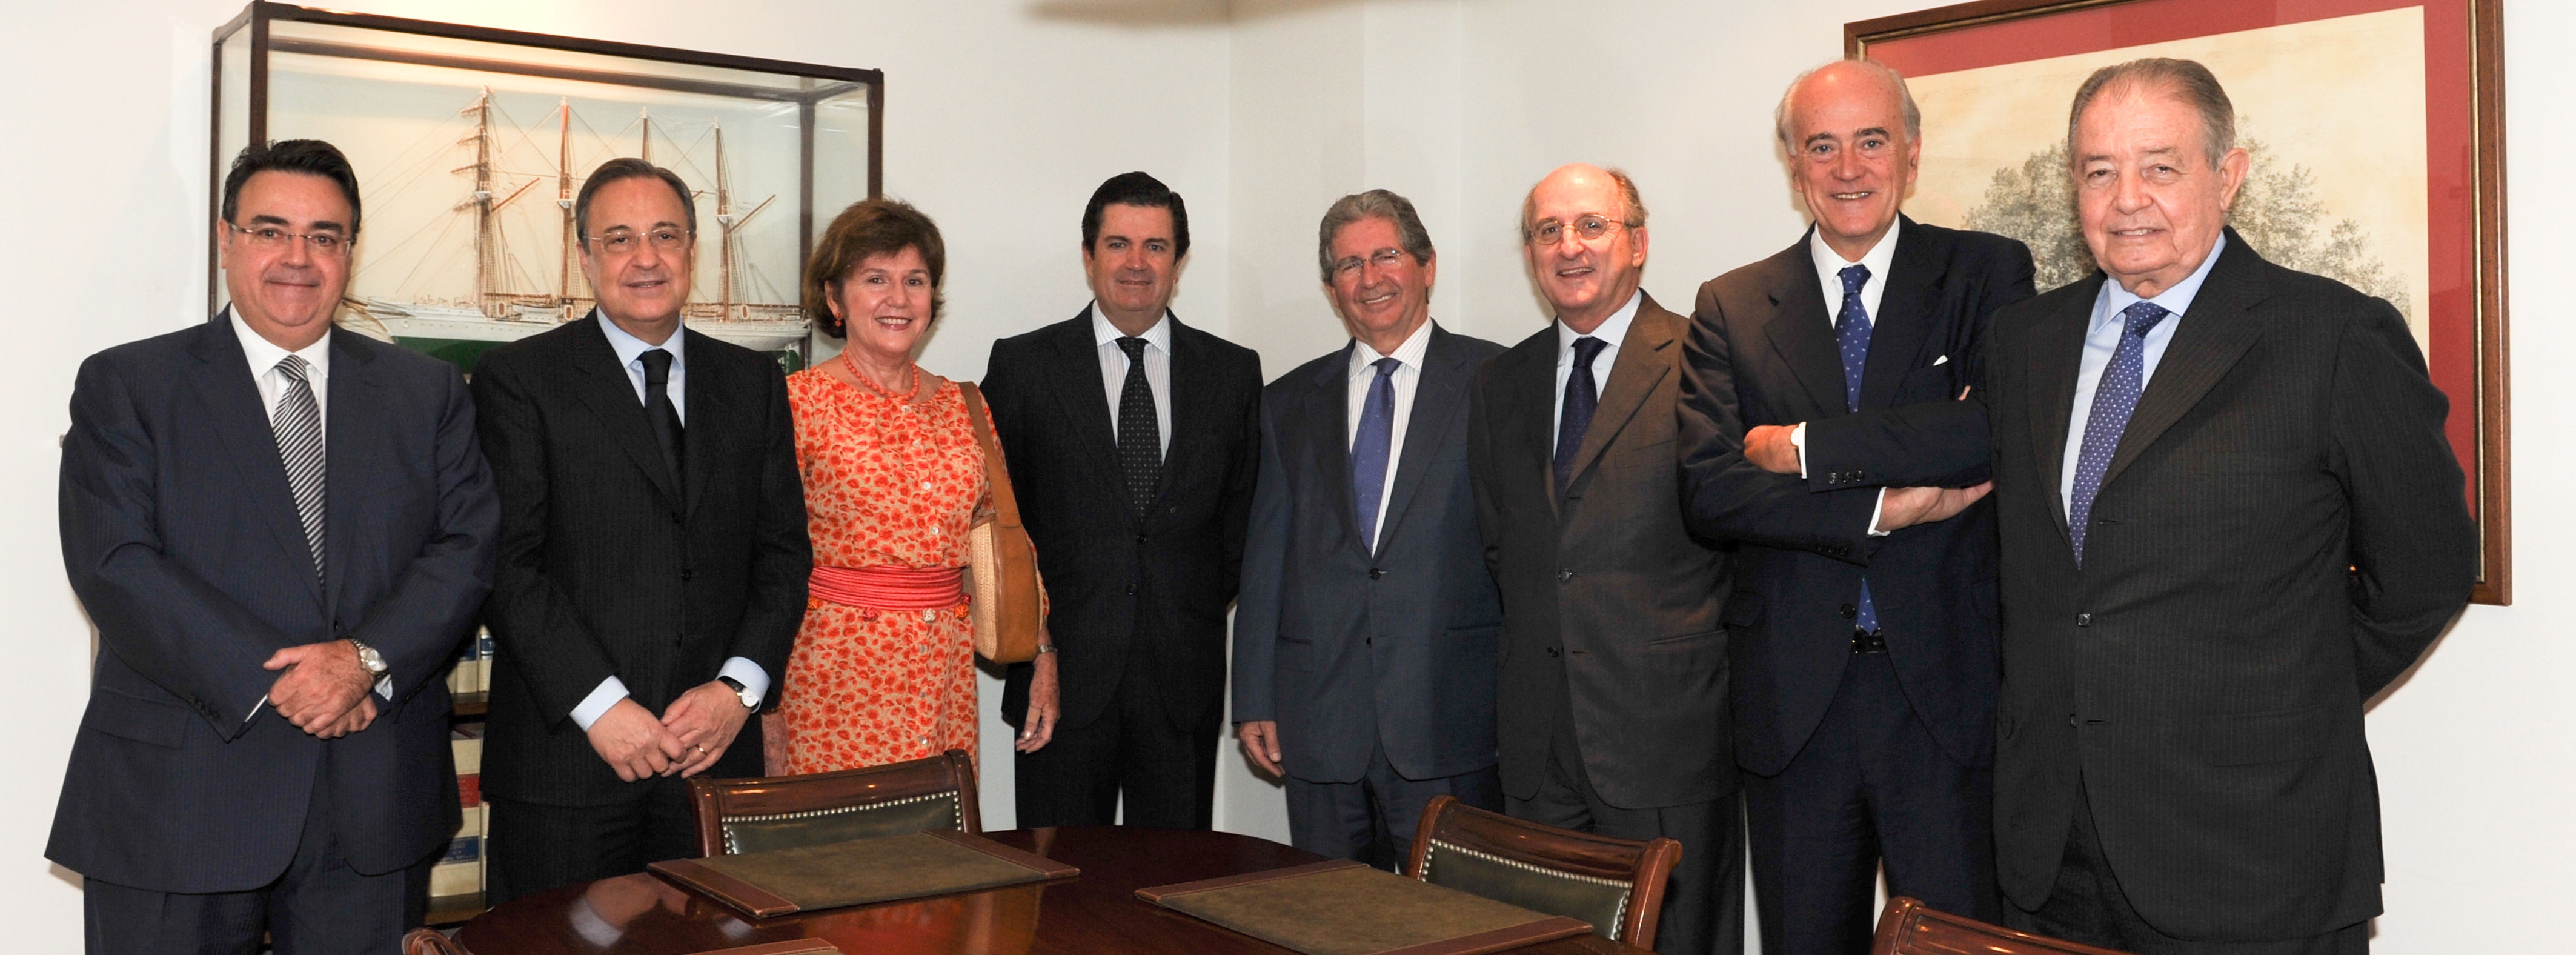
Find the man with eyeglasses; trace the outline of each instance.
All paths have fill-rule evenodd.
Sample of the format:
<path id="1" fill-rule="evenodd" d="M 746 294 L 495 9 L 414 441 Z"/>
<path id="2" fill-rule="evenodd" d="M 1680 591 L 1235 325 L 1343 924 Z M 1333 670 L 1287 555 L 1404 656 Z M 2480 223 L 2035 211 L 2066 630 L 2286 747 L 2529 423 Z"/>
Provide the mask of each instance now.
<path id="1" fill-rule="evenodd" d="M 1683 847 L 1659 917 L 1654 949 L 1671 955 L 1742 951 L 1742 849 L 1726 680 L 1727 639 L 1718 614 L 1730 580 L 1724 554 L 1683 530 L 1675 437 L 1684 319 L 1660 307 L 1638 287 L 1648 251 L 1646 212 L 1633 182 L 1623 173 L 1580 164 L 1557 168 L 1530 191 L 1522 207 L 1526 259 L 1555 321 L 1486 364 L 1471 386 L 1467 452 L 1487 565 L 1499 586 L 1503 607 L 1497 707 L 1500 776 L 1510 815 L 1551 825 L 1629 839 L 1671 838 Z"/>
<path id="2" fill-rule="evenodd" d="M 315 139 L 248 146 L 226 176 L 215 235 L 230 303 L 206 324 L 99 352 L 79 369 L 59 478 L 61 541 L 69 581 L 99 631 L 92 694 L 76 736 L 46 857 L 82 874 L 89 953 L 254 951 L 266 932 L 282 952 L 390 951 L 425 916 L 427 875 L 460 822 L 448 747 L 450 700 L 441 679 L 491 585 L 498 509 L 463 381 L 452 366 L 333 327 L 360 222 L 356 175 L 336 148 Z"/>
<path id="3" fill-rule="evenodd" d="M 1994 506 L 1978 503 L 1990 456 L 1984 403 L 1958 400 L 1982 386 L 1988 315 L 2033 294 L 2033 260 L 2018 240 L 1919 224 L 1898 212 L 1921 150 L 1919 115 L 1900 75 L 1874 61 L 1848 59 L 1800 75 L 1781 97 L 1775 130 L 1814 225 L 1790 248 L 1703 284 L 1685 351 L 1682 451 L 1692 530 L 1737 545 L 1738 588 L 1728 604 L 1737 737 L 1763 951 L 1780 955 L 1860 955 L 1873 941 L 1874 883 L 1883 859 L 1888 891 L 1988 922 L 2001 920 L 1993 866 L 1991 803 L 1997 652 Z"/>
<path id="4" fill-rule="evenodd" d="M 553 887 L 637 872 L 650 862 L 699 854 L 684 776 L 761 776 L 764 754 L 755 714 L 777 700 L 773 689 L 804 613 L 811 556 L 783 376 L 774 359 L 683 327 L 697 248 L 695 198 L 677 175 L 638 159 L 621 157 L 594 171 L 575 200 L 582 269 L 597 306 L 586 318 L 488 352 L 479 359 L 472 386 L 502 503 L 500 567 L 485 615 L 496 649 L 481 785 L 490 808 L 487 894 L 495 903 Z"/>
<path id="5" fill-rule="evenodd" d="M 1446 331 L 1429 317 L 1437 262 L 1429 234 L 1409 200 L 1382 189 L 1342 197 L 1322 217 L 1318 248 L 1322 280 L 1351 342 L 1282 376 L 1262 393 L 1261 460 L 1235 618 L 1233 714 L 1247 755 L 1268 773 L 1285 776 L 1292 838 L 1299 849 L 1394 869 L 1408 849 L 1425 803 L 1442 794 L 1494 812 L 1503 808 L 1494 765 L 1495 638 L 1502 608 L 1483 560 L 1464 455 L 1467 384 L 1499 345 Z"/>

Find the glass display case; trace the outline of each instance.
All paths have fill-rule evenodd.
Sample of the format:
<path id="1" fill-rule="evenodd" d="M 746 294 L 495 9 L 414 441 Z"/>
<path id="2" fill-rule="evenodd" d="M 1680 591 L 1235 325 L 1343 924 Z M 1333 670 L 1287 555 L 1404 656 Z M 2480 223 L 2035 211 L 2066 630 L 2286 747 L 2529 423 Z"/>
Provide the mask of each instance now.
<path id="1" fill-rule="evenodd" d="M 483 350 L 584 317 L 593 304 L 580 267 L 573 207 L 586 173 L 610 158 L 636 156 L 676 172 L 696 193 L 697 251 L 686 318 L 691 328 L 801 365 L 813 349 L 814 324 L 800 306 L 801 276 L 813 239 L 839 208 L 881 191 L 882 72 L 255 2 L 215 33 L 210 196 L 220 204 L 222 176 L 249 141 L 318 137 L 346 153 L 360 178 L 363 220 L 350 283 L 338 320 L 346 328 L 441 357 L 469 372 Z M 209 311 L 223 303 L 221 274 L 210 267 Z"/>

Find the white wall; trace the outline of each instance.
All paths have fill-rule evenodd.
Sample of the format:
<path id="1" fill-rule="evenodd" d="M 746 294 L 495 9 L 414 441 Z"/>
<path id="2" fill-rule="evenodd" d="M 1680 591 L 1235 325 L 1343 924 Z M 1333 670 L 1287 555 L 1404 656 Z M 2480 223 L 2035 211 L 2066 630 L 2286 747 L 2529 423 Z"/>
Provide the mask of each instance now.
<path id="1" fill-rule="evenodd" d="M 1652 211 L 1649 292 L 1683 308 L 1698 281 L 1786 246 L 1802 224 L 1769 141 L 1770 107 L 1790 75 L 1840 52 L 1840 23 L 1931 5 L 1928 0 L 1557 3 L 1534 0 L 1073 0 L 737 4 L 712 17 L 698 3 L 368 0 L 373 12 L 888 70 L 886 189 L 935 215 L 952 245 L 948 314 L 923 358 L 935 372 L 979 376 L 988 340 L 1070 316 L 1085 300 L 1077 259 L 1079 205 L 1107 174 L 1147 168 L 1191 198 L 1196 246 L 1175 307 L 1186 320 L 1260 349 L 1274 376 L 1342 341 L 1313 271 L 1314 221 L 1335 196 L 1386 187 L 1415 198 L 1443 255 L 1434 315 L 1453 329 L 1509 343 L 1543 327 L 1512 234 L 1521 192 L 1552 166 L 1577 159 L 1626 167 Z M 0 501 L 0 598 L 18 621 L 23 690 L 0 698 L 0 719 L 15 727 L 22 783 L 0 802 L 19 823 L 0 828 L 0 924 L 25 927 L 24 951 L 72 951 L 78 943 L 77 892 L 39 857 L 64 762 L 86 691 L 88 628 L 63 582 L 54 537 L 55 440 L 78 356 L 201 319 L 207 31 L 240 9 L 229 0 L 126 0 L 17 10 L 20 50 L 0 65 L 0 87 L 14 90 L 19 147 L 0 159 L 1 181 L 32 185 L 15 228 L 0 231 L 23 359 L 0 392 Z M 2475 608 L 2369 720 L 2385 802 L 2389 913 L 2378 922 L 2380 952 L 2407 955 L 2538 947 L 2557 902 L 2576 888 L 2563 858 L 2576 841 L 2565 792 L 2576 787 L 2576 711 L 2557 702 L 2576 679 L 2576 647 L 2553 624 L 2576 617 L 2569 558 L 2544 545 L 2576 529 L 2576 507 L 2544 480 L 2574 458 L 2546 424 L 2576 409 L 2576 381 L 2550 372 L 2576 345 L 2546 286 L 2530 285 L 2514 332 L 2525 373 L 2512 390 L 2524 427 L 2518 457 L 2517 548 L 2518 605 Z M 2576 9 L 2525 0 L 2506 7 L 2513 260 L 2532 276 L 2576 256 L 2576 241 L 2550 226 L 2576 204 L 2576 191 L 2542 162 L 2576 147 L 2558 112 L 2576 65 L 2551 54 L 2576 36 Z M 1275 836 L 1285 832 L 1275 789 L 1250 777 L 1229 745 L 1220 786 L 1220 826 Z M 986 816 L 998 828 L 1012 820 L 1003 729 L 986 722 Z"/>

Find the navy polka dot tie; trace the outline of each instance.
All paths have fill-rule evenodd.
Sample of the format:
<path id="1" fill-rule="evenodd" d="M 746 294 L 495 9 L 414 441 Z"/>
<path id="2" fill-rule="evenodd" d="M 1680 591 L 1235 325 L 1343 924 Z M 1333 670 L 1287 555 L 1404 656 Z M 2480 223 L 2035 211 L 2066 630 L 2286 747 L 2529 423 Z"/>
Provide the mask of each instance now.
<path id="1" fill-rule="evenodd" d="M 2171 312 L 2150 302 L 2140 301 L 2123 310 L 2123 330 L 2114 353 L 2097 386 L 2080 449 L 2069 510 L 2069 528 L 2077 564 L 2081 567 L 2092 510 L 2103 480 L 2143 389 L 2143 337 Z"/>
<path id="2" fill-rule="evenodd" d="M 1836 320 L 1836 334 L 1846 386 L 1847 409 L 1857 413 L 1872 332 L 1872 326 L 1860 294 L 1870 275 L 1866 266 L 1855 264 L 1842 269 L 1839 274 L 1843 287 L 1843 296 Z M 1874 633 L 1880 630 L 1866 578 L 1863 578 L 1856 607 L 1855 624 L 1858 630 Z"/>

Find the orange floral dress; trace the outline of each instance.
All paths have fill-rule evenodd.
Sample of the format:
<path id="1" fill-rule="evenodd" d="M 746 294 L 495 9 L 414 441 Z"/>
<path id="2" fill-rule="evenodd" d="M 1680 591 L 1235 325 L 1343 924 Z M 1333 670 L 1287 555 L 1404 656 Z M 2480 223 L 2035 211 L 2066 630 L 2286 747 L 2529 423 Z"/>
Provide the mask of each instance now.
<path id="1" fill-rule="evenodd" d="M 963 568 L 968 564 L 970 525 L 987 486 L 984 461 L 958 384 L 944 380 L 927 399 L 908 403 L 847 383 L 818 368 L 790 374 L 787 381 L 815 564 L 842 567 Z M 953 747 L 977 753 L 978 708 L 972 625 L 966 604 L 939 610 L 877 610 L 812 599 L 787 665 L 780 708 L 786 772 L 802 774 L 865 767 L 933 756 Z"/>

